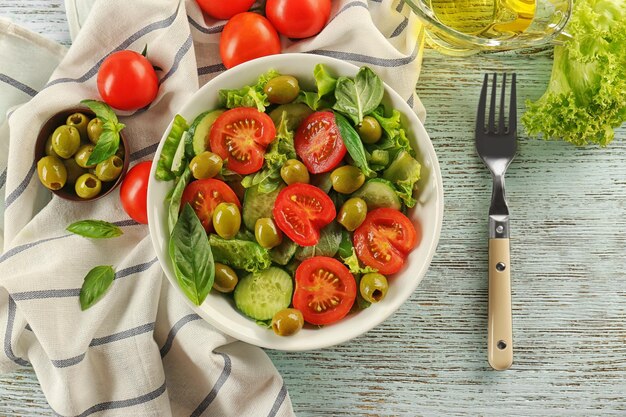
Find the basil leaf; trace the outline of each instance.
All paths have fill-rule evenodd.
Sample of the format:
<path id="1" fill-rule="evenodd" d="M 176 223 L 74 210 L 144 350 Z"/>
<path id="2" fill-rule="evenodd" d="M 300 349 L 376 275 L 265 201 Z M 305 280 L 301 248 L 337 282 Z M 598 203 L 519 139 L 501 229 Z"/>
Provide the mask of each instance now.
<path id="1" fill-rule="evenodd" d="M 342 238 L 340 225 L 334 221 L 320 230 L 320 238 L 317 244 L 313 246 L 300 247 L 295 254 L 295 259 L 302 261 L 308 258 L 316 256 L 323 256 L 332 257 L 337 253 Z"/>
<path id="2" fill-rule="evenodd" d="M 382 100 L 384 92 L 382 80 L 368 67 L 361 67 L 354 80 L 343 76 L 338 78 L 336 85 L 335 92 L 336 103 L 333 108 L 350 118 L 355 125 L 361 124 L 364 116 L 369 114 L 375 110 Z"/>
<path id="3" fill-rule="evenodd" d="M 99 220 L 84 220 L 71 223 L 66 230 L 72 233 L 88 238 L 96 239 L 107 238 L 112 238 L 120 236 L 123 234 L 122 230 L 118 227 L 108 222 Z"/>
<path id="4" fill-rule="evenodd" d="M 187 297 L 196 305 L 201 305 L 206 298 L 212 287 L 214 280 L 214 263 L 211 248 L 204 229 L 199 219 L 191 206 L 187 202 L 172 232 L 169 243 L 169 253 L 174 269 L 178 284 Z"/>
<path id="5" fill-rule="evenodd" d="M 103 130 L 93 151 L 89 157 L 86 165 L 95 165 L 106 160 L 117 152 L 119 146 L 120 138 L 119 133 L 111 130 Z"/>
<path id="6" fill-rule="evenodd" d="M 177 181 L 169 200 L 168 221 L 169 231 L 171 234 L 177 222 L 179 217 L 181 201 L 183 192 L 186 186 L 189 182 L 192 176 L 192 173 L 187 165 L 181 176 Z"/>
<path id="7" fill-rule="evenodd" d="M 90 108 L 103 123 L 110 121 L 116 125 L 118 124 L 118 120 L 117 116 L 113 110 L 106 103 L 94 100 L 89 100 L 87 99 L 80 102 Z"/>
<path id="8" fill-rule="evenodd" d="M 348 152 L 357 167 L 360 168 L 363 173 L 366 177 L 372 177 L 377 175 L 369 166 L 366 153 L 361 139 L 355 129 L 350 124 L 347 119 L 340 114 L 335 113 L 335 116 L 338 128 L 341 136 Z"/>
<path id="9" fill-rule="evenodd" d="M 115 273 L 112 266 L 97 266 L 89 271 L 85 278 L 79 294 L 79 299 L 81 307 L 83 311 L 89 308 L 99 300 L 105 293 L 112 283 L 115 277 Z"/>
<path id="10" fill-rule="evenodd" d="M 297 250 L 298 249 L 298 245 L 290 239 L 284 236 L 283 237 L 282 242 L 277 246 L 270 250 L 270 254 L 272 261 L 279 264 L 284 266 L 290 261 Z"/>
<path id="11" fill-rule="evenodd" d="M 174 119 L 171 129 L 166 138 L 162 148 L 155 173 L 156 178 L 163 181 L 173 180 L 175 177 L 171 170 L 172 164 L 181 139 L 182 139 L 183 134 L 188 128 L 186 120 L 181 116 L 177 114 Z"/>

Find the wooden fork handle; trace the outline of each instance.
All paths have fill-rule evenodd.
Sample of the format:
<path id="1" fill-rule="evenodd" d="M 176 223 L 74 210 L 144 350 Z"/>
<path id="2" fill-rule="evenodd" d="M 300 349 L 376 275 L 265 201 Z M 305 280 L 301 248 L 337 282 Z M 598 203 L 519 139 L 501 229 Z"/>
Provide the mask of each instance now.
<path id="1" fill-rule="evenodd" d="M 488 362 L 494 370 L 506 370 L 512 365 L 513 359 L 511 296 L 510 263 L 510 247 L 508 238 L 490 238 L 489 243 L 489 273 L 488 306 Z"/>

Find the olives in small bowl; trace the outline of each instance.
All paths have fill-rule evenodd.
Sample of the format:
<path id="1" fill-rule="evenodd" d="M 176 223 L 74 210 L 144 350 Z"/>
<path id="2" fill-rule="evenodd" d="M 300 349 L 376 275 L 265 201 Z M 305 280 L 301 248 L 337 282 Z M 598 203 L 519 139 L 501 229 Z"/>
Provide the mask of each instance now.
<path id="1" fill-rule="evenodd" d="M 86 162 L 101 131 L 100 126 L 94 112 L 87 108 L 77 107 L 58 112 L 45 122 L 39 132 L 36 143 L 34 155 L 37 174 L 42 185 L 61 198 L 74 201 L 92 201 L 106 195 L 119 185 L 128 168 L 129 162 L 129 149 L 124 132 L 120 132 L 120 144 L 118 153 L 97 166 L 89 167 Z"/>

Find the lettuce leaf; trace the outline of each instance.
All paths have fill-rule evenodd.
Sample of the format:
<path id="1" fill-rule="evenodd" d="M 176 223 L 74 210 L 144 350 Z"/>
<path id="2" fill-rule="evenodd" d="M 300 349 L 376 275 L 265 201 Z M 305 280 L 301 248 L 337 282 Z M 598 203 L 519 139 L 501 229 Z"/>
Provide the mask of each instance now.
<path id="1" fill-rule="evenodd" d="M 553 67 L 549 85 L 542 97 L 535 101 L 526 101 L 526 112 L 520 120 L 530 135 L 540 135 L 547 140 L 554 139 L 567 141 L 577 146 L 583 146 L 593 143 L 603 147 L 610 143 L 614 137 L 614 128 L 619 127 L 626 119 L 626 0 L 579 0 L 574 3 L 574 10 L 565 30 L 570 36 L 565 39 L 563 44 L 555 47 Z"/>
<path id="2" fill-rule="evenodd" d="M 269 71 L 259 77 L 256 84 L 251 86 L 245 86 L 240 89 L 223 89 L 219 91 L 219 97 L 222 106 L 230 109 L 238 107 L 256 107 L 260 112 L 264 112 L 269 103 L 266 93 L 264 91 L 265 84 L 270 80 L 280 75 L 276 70 L 270 69 Z"/>
<path id="3" fill-rule="evenodd" d="M 415 156 L 415 152 L 410 145 L 406 132 L 401 121 L 401 113 L 397 110 L 393 108 L 391 116 L 385 116 L 385 108 L 381 105 L 371 114 L 380 124 L 384 133 L 381 140 L 369 148 L 371 153 L 375 149 L 387 150 L 392 156 L 403 150 L 407 151 L 411 156 Z"/>

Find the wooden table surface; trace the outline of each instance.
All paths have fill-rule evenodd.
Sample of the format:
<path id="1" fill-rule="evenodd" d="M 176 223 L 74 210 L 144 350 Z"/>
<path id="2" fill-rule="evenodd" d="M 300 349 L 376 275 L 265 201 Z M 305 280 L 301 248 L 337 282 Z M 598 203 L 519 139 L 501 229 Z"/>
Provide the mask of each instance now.
<path id="1" fill-rule="evenodd" d="M 480 84 L 485 72 L 517 71 L 519 103 L 539 96 L 547 84 L 552 63 L 550 50 L 516 54 L 495 54 L 453 59 L 427 49 L 417 90 L 428 112 L 426 125 L 441 164 L 445 195 L 445 211 L 441 240 L 430 270 L 413 296 L 386 322 L 364 336 L 334 348 L 302 353 L 267 351 L 286 382 L 297 416 L 534 415 L 626 415 L 626 206 L 626 128 L 618 129 L 615 140 L 607 149 L 578 149 L 568 144 L 531 139 L 520 131 L 519 152 L 507 175 L 507 192 L 511 214 L 511 249 L 515 364 L 506 372 L 491 371 L 486 360 L 487 273 L 487 213 L 491 191 L 490 177 L 474 151 L 473 127 Z M 67 46 L 71 41 L 61 0 L 4 0 L 0 2 L 0 14 Z M 0 415 L 51 415 L 33 371 L 27 368 L 0 377 Z"/>

